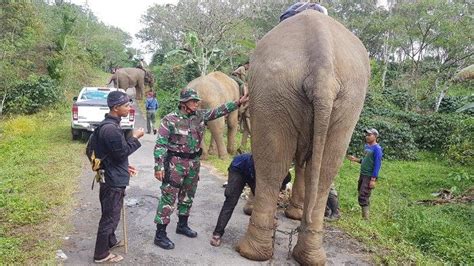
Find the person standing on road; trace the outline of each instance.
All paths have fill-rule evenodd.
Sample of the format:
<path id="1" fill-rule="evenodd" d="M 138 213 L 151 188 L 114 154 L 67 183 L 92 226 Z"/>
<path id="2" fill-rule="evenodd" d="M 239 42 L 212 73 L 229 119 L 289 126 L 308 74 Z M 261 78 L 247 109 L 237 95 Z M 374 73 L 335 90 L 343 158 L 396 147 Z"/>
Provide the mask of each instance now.
<path id="1" fill-rule="evenodd" d="M 164 249 L 174 249 L 174 243 L 167 237 L 166 228 L 170 221 L 170 216 L 173 212 L 176 199 L 178 199 L 178 221 L 176 232 L 192 238 L 198 234 L 188 226 L 188 220 L 199 178 L 201 149 L 200 148 L 205 128 L 205 123 L 223 116 L 238 109 L 240 105 L 248 101 L 248 95 L 242 96 L 239 100 L 226 103 L 214 109 L 198 110 L 200 98 L 194 89 L 187 88 L 180 91 L 179 110 L 166 115 L 161 121 L 154 151 L 155 165 L 155 178 L 163 183 L 160 188 L 162 194 L 157 207 L 156 215 L 154 220 L 157 226 L 154 240 L 154 244 Z"/>
<path id="2" fill-rule="evenodd" d="M 219 215 L 218 220 L 211 239 L 210 244 L 217 247 L 221 245 L 221 238 L 223 235 L 226 227 L 233 213 L 234 209 L 246 184 L 249 186 L 253 195 L 255 195 L 255 186 L 256 186 L 254 162 L 251 153 L 244 153 L 234 157 L 228 169 L 228 183 L 225 189 L 225 200 Z M 291 180 L 291 175 L 288 171 L 288 175 L 284 179 L 280 190 L 284 190 L 286 186 Z"/>
<path id="3" fill-rule="evenodd" d="M 146 110 L 147 130 L 148 135 L 149 133 L 150 135 L 153 130 L 153 134 L 156 134 L 155 124 L 156 120 L 156 112 L 159 106 L 159 104 L 155 96 L 154 92 L 150 90 L 147 94 L 147 97 L 145 103 Z"/>
<path id="4" fill-rule="evenodd" d="M 365 130 L 365 137 L 366 143 L 364 147 L 365 156 L 361 159 L 351 155 L 346 158 L 353 162 L 357 162 L 361 164 L 360 176 L 358 182 L 358 202 L 362 209 L 362 216 L 365 220 L 369 220 L 369 209 L 371 192 L 375 187 L 378 176 L 381 166 L 382 161 L 383 151 L 382 147 L 377 143 L 377 139 L 379 136 L 379 132 L 374 128 Z"/>
<path id="5" fill-rule="evenodd" d="M 137 171 L 129 165 L 128 156 L 142 146 L 138 140 L 145 134 L 143 128 L 133 131 L 132 137 L 126 139 L 120 125 L 121 118 L 128 116 L 130 109 L 130 100 L 126 93 L 118 91 L 112 91 L 107 98 L 107 103 L 110 110 L 100 125 L 96 151 L 99 158 L 103 158 L 102 161 L 105 178 L 103 184 L 101 181 L 99 195 L 102 213 L 98 228 L 97 237 L 95 246 L 94 259 L 95 263 L 115 263 L 124 260 L 122 256 L 110 253 L 110 250 L 116 247 L 123 246 L 125 242 L 116 240 L 115 231 L 119 222 L 126 186 L 129 185 L 130 174 Z"/>

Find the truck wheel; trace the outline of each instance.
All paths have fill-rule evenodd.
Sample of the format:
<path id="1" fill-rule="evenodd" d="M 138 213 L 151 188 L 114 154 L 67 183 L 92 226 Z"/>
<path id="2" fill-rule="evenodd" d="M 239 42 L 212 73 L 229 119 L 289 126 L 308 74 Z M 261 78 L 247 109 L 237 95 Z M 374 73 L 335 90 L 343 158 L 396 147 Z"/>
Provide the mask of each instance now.
<path id="1" fill-rule="evenodd" d="M 82 133 L 82 139 L 86 142 L 88 141 L 90 136 L 90 135 L 93 133 L 86 130 L 85 129 Z"/>
<path id="2" fill-rule="evenodd" d="M 81 134 L 80 130 L 75 129 L 71 129 L 72 139 L 73 140 L 79 140 L 81 138 Z"/>

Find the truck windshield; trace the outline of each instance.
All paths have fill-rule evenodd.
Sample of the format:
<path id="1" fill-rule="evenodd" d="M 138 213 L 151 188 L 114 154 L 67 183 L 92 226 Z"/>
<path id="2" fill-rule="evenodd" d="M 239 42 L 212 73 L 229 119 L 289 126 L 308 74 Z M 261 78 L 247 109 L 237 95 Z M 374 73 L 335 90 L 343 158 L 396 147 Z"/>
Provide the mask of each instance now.
<path id="1" fill-rule="evenodd" d="M 81 99 L 85 100 L 90 99 L 100 100 L 103 99 L 103 100 L 107 99 L 107 97 L 109 93 L 109 91 L 86 91 L 82 94 Z"/>

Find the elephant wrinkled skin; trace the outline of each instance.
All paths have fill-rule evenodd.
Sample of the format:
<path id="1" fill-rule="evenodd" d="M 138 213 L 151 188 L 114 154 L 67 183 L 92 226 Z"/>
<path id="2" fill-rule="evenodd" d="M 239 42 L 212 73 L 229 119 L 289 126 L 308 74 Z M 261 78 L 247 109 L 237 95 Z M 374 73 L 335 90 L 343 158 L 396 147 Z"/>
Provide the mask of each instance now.
<path id="1" fill-rule="evenodd" d="M 118 68 L 111 78 L 114 84 L 114 87 L 119 88 L 126 90 L 132 87 L 136 89 L 136 100 L 142 100 L 143 96 L 145 85 L 151 86 L 149 87 L 152 88 L 154 83 L 154 78 L 151 72 L 138 68 Z"/>
<path id="2" fill-rule="evenodd" d="M 229 101 L 235 101 L 239 99 L 239 88 L 237 82 L 236 82 L 225 74 L 217 71 L 195 79 L 189 83 L 187 87 L 195 89 L 198 93 L 201 99 L 201 104 L 200 108 L 205 109 L 215 108 Z M 208 122 L 207 126 L 212 135 L 210 143 L 209 151 L 206 149 L 204 139 L 202 143 L 203 153 L 202 158 L 206 159 L 208 155 L 215 153 L 216 145 L 219 158 L 223 158 L 227 157 L 228 153 L 233 154 L 235 153 L 235 138 L 238 126 L 238 112 L 235 111 L 227 115 L 227 126 L 228 130 L 227 135 L 227 149 L 225 148 L 224 139 L 225 118 L 223 117 Z"/>
<path id="3" fill-rule="evenodd" d="M 307 10 L 280 23 L 259 41 L 250 61 L 249 84 L 252 137 L 252 151 L 256 169 L 256 189 L 254 207 L 246 234 L 239 242 L 237 249 L 242 256 L 255 260 L 266 260 L 272 257 L 272 248 L 273 218 L 275 214 L 280 186 L 294 158 L 299 174 L 296 179 L 304 183 L 304 197 L 303 214 L 297 243 L 293 250 L 293 257 L 302 265 L 323 265 L 327 260 L 322 244 L 323 234 L 323 217 L 330 186 L 341 165 L 353 131 L 362 109 L 370 75 L 370 70 L 368 54 L 361 41 L 342 25 L 330 17 L 318 12 Z"/>

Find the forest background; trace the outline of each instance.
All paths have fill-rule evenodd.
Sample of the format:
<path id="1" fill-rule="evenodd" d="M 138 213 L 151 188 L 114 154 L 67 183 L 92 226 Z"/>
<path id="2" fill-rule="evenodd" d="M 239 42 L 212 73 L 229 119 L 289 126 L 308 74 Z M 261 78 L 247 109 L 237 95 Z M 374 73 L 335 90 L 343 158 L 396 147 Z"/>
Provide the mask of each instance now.
<path id="1" fill-rule="evenodd" d="M 6 262 L 23 262 L 38 258 L 48 261 L 61 240 L 50 240 L 54 232 L 33 230 L 50 227 L 67 230 L 59 225 L 58 209 L 67 209 L 75 183 L 67 181 L 79 171 L 80 160 L 70 155 L 83 152 L 83 143 L 70 142 L 68 134 L 71 98 L 85 85 L 104 85 L 112 67 L 135 66 L 141 54 L 152 51 L 154 55 L 149 67 L 157 79 L 155 87 L 161 105 L 160 114 L 165 114 L 176 108 L 178 92 L 192 79 L 213 71 L 228 73 L 249 59 L 257 41 L 275 26 L 281 13 L 294 2 L 279 0 L 220 0 L 190 0 L 171 5 L 156 5 L 148 9 L 141 19 L 145 26 L 137 36 L 150 45 L 142 50 L 130 49 L 131 37 L 120 29 L 103 24 L 87 9 L 62 1 L 3 1 L 0 5 L 0 162 L 0 260 Z M 472 200 L 474 177 L 474 138 L 473 81 L 458 71 L 473 64 L 472 36 L 474 36 L 472 5 L 469 1 L 422 0 L 416 1 L 388 1 L 387 6 L 378 6 L 376 1 L 323 0 L 330 15 L 348 28 L 361 39 L 370 54 L 372 75 L 364 109 L 353 136 L 348 154 L 362 154 L 364 128 L 375 127 L 381 132 L 380 142 L 385 154 L 379 185 L 374 194 L 374 216 L 369 226 L 359 219 L 354 183 L 358 169 L 346 162 L 340 172 L 336 184 L 340 192 L 341 206 L 344 219 L 335 224 L 366 244 L 380 262 L 434 262 L 473 263 L 474 211 Z M 446 195 L 448 204 L 436 204 L 434 195 Z M 211 161 L 224 170 L 227 162 Z"/>

